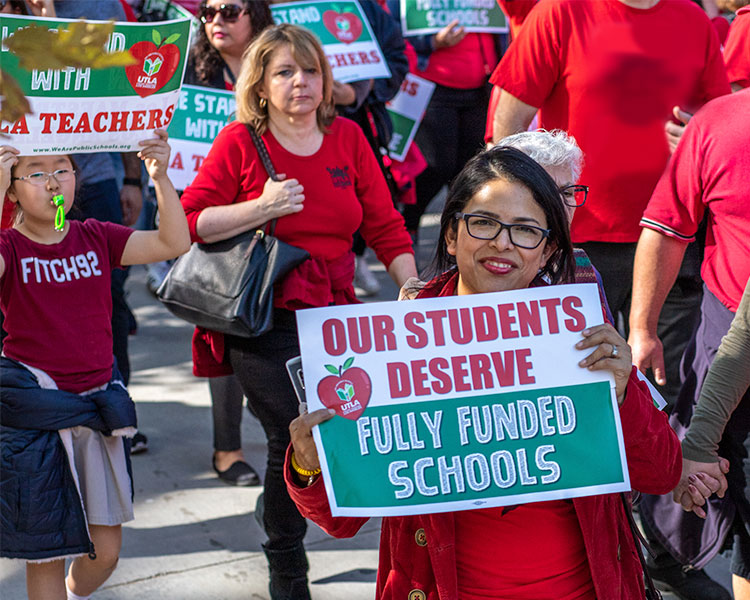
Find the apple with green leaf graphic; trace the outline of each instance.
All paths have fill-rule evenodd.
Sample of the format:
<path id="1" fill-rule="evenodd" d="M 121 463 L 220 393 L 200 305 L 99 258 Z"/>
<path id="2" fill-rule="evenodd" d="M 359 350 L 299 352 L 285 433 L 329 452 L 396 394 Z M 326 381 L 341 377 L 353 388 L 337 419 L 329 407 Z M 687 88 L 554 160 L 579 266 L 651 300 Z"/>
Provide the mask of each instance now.
<path id="1" fill-rule="evenodd" d="M 124 68 L 126 75 L 132 87 L 139 96 L 144 97 L 151 95 L 166 85 L 179 67 L 180 61 L 180 52 L 178 47 L 173 43 L 182 35 L 176 32 L 162 41 L 159 31 L 153 29 L 152 34 L 153 41 L 142 41 L 134 44 L 128 49 L 137 62 Z"/>
<path id="2" fill-rule="evenodd" d="M 350 44 L 357 40 L 362 33 L 363 27 L 362 22 L 357 15 L 348 12 L 340 13 L 333 10 L 328 10 L 323 13 L 323 21 L 326 29 L 336 37 L 341 43 Z"/>
<path id="3" fill-rule="evenodd" d="M 318 396 L 323 404 L 327 407 L 335 410 L 337 414 L 348 419 L 355 420 L 363 413 L 369 401 L 372 387 L 370 378 L 363 369 L 351 366 L 355 357 L 349 357 L 339 369 L 333 365 L 325 365 L 325 368 L 333 375 L 322 378 L 317 387 Z"/>

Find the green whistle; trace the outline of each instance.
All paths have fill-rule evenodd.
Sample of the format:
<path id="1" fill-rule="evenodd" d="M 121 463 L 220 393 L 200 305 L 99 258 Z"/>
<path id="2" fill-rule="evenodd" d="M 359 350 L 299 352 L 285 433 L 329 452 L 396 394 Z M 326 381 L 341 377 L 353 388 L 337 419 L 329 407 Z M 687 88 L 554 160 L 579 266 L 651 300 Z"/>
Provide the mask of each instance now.
<path id="1" fill-rule="evenodd" d="M 64 197 L 61 193 L 52 197 L 52 202 L 57 208 L 54 226 L 56 231 L 63 231 L 65 223 Z"/>

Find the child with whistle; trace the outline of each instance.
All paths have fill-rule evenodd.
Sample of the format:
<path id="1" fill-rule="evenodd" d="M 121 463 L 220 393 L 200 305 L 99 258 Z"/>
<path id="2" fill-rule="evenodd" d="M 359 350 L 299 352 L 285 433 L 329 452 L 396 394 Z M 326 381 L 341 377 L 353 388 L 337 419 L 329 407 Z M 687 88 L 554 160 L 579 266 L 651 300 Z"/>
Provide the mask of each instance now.
<path id="1" fill-rule="evenodd" d="M 13 226 L 0 232 L 0 302 L 6 334 L 0 366 L 0 402 L 2 406 L 0 446 L 0 521 L 0 556 L 26 560 L 27 588 L 29 599 L 74 600 L 87 598 L 109 577 L 117 563 L 121 542 L 121 524 L 134 518 L 128 447 L 136 426 L 134 405 L 120 379 L 112 354 L 110 277 L 112 268 L 167 260 L 188 251 L 190 241 L 185 214 L 167 172 L 170 151 L 165 130 L 156 129 L 152 138 L 141 141 L 139 154 L 154 184 L 161 217 L 158 231 L 140 231 L 91 219 L 82 222 L 65 219 L 76 194 L 76 168 L 68 155 L 22 155 L 12 146 L 0 145 L 0 199 L 6 195 L 15 208 Z M 65 558 L 74 558 L 66 576 Z"/>

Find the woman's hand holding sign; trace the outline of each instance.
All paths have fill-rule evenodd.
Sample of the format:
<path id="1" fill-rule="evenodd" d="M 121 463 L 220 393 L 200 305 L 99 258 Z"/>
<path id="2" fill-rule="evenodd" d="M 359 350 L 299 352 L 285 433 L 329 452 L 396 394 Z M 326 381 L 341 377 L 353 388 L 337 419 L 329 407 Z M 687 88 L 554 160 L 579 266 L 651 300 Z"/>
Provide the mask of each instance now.
<path id="1" fill-rule="evenodd" d="M 617 401 L 621 405 L 624 400 L 628 379 L 632 369 L 632 360 L 631 349 L 627 343 L 609 323 L 588 328 L 581 333 L 585 338 L 576 344 L 576 348 L 580 350 L 595 348 L 594 352 L 579 362 L 579 366 L 593 370 L 608 370 L 612 371 L 615 381 Z"/>
<path id="2" fill-rule="evenodd" d="M 312 428 L 317 425 L 330 419 L 337 413 L 332 409 L 323 408 L 310 413 L 305 412 L 291 422 L 289 427 L 296 464 L 303 470 L 314 471 L 320 469 L 319 457 L 312 434 Z M 309 482 L 298 475 L 299 482 L 306 485 Z"/>

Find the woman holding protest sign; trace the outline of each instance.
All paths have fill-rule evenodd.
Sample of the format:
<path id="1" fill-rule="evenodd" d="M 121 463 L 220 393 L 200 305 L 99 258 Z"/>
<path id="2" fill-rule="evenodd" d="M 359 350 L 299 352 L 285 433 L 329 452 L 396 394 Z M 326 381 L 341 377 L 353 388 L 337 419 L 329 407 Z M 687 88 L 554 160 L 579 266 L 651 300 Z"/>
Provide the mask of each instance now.
<path id="1" fill-rule="evenodd" d="M 193 239 L 212 243 L 275 222 L 275 237 L 309 251 L 311 258 L 292 271 L 274 291 L 273 330 L 259 337 L 241 339 L 198 330 L 193 340 L 196 374 L 237 374 L 250 407 L 261 422 L 268 439 L 268 460 L 263 493 L 255 510 L 268 536 L 264 548 L 269 562 L 272 599 L 308 599 L 306 554 L 302 543 L 307 526 L 287 493 L 283 477 L 284 455 L 290 440 L 288 426 L 299 410 L 285 367 L 286 361 L 300 354 L 294 311 L 301 308 L 354 303 L 352 235 L 358 228 L 399 286 L 416 273 L 410 239 L 394 206 L 374 155 L 357 124 L 334 116 L 331 70 L 319 41 L 311 32 L 293 25 L 283 24 L 265 29 L 247 49 L 237 87 L 237 121 L 221 130 L 193 183 L 181 196 Z M 250 126 L 261 136 L 278 177 L 270 178 L 252 140 Z"/>
<path id="2" fill-rule="evenodd" d="M 191 50 L 184 83 L 221 89 L 233 90 L 242 65 L 242 56 L 253 39 L 266 27 L 274 25 L 268 1 L 234 0 L 207 0 L 201 4 L 198 14 L 201 22 L 197 40 Z M 241 426 L 244 395 L 237 379 L 233 374 L 209 378 L 212 409 L 214 452 L 212 462 L 218 477 L 228 484 L 242 486 L 258 485 L 260 481 L 258 474 L 245 460 L 241 443 Z"/>
<path id="3" fill-rule="evenodd" d="M 621 496 L 615 493 L 573 499 L 531 503 L 515 506 L 383 519 L 377 597 L 381 599 L 402 598 L 439 598 L 443 600 L 474 600 L 485 598 L 600 600 L 644 597 L 641 565 Z M 452 183 L 441 220 L 441 233 L 435 263 L 438 275 L 419 292 L 418 298 L 440 297 L 528 288 L 572 281 L 574 266 L 565 208 L 553 180 L 538 164 L 516 149 L 496 147 L 473 158 Z M 664 415 L 655 408 L 645 385 L 636 378 L 627 344 L 609 323 L 585 329 L 575 348 L 592 351 L 579 363 L 581 368 L 612 371 L 632 486 L 643 491 L 668 490 L 680 478 L 680 446 Z M 367 518 L 332 518 L 320 470 L 311 427 L 332 417 L 327 408 L 296 418 L 290 427 L 292 440 L 285 471 L 289 490 L 301 512 L 336 537 L 354 536 Z"/>

